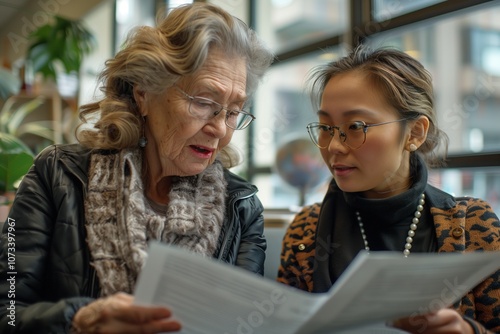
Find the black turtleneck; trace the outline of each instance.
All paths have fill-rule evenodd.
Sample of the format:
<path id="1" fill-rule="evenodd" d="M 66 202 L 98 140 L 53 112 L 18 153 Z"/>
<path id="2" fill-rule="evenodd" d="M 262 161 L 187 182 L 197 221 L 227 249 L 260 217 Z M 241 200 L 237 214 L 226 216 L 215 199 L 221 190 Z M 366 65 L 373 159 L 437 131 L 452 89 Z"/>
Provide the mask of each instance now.
<path id="1" fill-rule="evenodd" d="M 400 251 L 402 257 L 408 231 L 416 210 L 420 196 L 425 191 L 427 184 L 427 170 L 422 160 L 417 156 L 416 167 L 412 173 L 412 179 L 413 183 L 410 189 L 398 195 L 384 199 L 366 199 L 359 193 L 346 193 L 341 191 L 333 181 L 323 202 L 317 228 L 314 282 L 314 291 L 319 292 L 327 291 L 347 267 L 359 251 L 364 249 L 363 241 L 359 226 L 357 222 L 355 212 L 359 211 L 364 225 L 366 237 L 371 251 L 384 250 Z M 426 201 L 412 244 L 411 252 L 437 252 L 437 247 L 435 229 L 430 213 L 428 201 Z"/>

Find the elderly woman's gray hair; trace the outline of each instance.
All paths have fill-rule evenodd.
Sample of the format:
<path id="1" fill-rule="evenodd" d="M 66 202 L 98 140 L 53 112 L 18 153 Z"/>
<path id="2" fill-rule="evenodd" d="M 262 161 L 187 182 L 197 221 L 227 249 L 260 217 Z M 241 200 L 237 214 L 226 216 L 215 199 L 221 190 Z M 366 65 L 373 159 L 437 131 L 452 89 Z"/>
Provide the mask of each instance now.
<path id="1" fill-rule="evenodd" d="M 133 96 L 133 87 L 145 92 L 160 93 L 177 82 L 180 78 L 196 72 L 205 62 L 212 48 L 220 48 L 230 56 L 242 57 L 247 62 L 247 73 L 246 92 L 249 97 L 254 93 L 260 80 L 273 60 L 273 54 L 246 24 L 215 5 L 204 3 L 196 3 L 175 8 L 168 15 L 158 18 L 156 27 L 138 27 L 130 33 L 123 47 L 115 57 L 106 62 L 106 66 L 100 77 L 104 97 L 101 101 L 82 106 L 80 117 L 85 123 L 96 111 L 101 112 L 95 125 L 95 130 L 82 130 L 77 134 L 81 144 L 88 147 L 110 149 L 121 149 L 129 147 L 136 147 L 142 132 L 143 121 Z"/>

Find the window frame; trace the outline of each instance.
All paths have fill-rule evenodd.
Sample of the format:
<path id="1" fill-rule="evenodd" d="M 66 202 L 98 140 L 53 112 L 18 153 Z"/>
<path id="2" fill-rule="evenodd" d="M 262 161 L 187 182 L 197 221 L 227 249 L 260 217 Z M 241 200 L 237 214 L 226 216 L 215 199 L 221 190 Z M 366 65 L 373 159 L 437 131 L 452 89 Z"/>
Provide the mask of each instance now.
<path id="1" fill-rule="evenodd" d="M 349 7 L 350 15 L 349 28 L 345 35 L 334 35 L 320 40 L 278 53 L 272 66 L 315 52 L 321 49 L 325 49 L 340 45 L 343 41 L 347 41 L 348 47 L 353 48 L 371 36 L 409 25 L 443 17 L 443 16 L 457 13 L 474 7 L 494 4 L 495 0 L 448 0 L 382 21 L 377 21 L 372 14 L 372 1 L 360 0 L 352 0 Z M 448 155 L 443 169 L 500 166 L 500 151 L 478 154 L 464 154 Z M 255 164 L 251 146 L 255 138 L 255 131 L 252 126 L 248 128 L 248 156 L 246 160 L 246 177 L 251 183 L 258 174 L 273 174 L 272 166 L 260 167 Z M 255 29 L 257 13 L 257 0 L 250 0 L 249 5 L 250 12 L 249 25 Z"/>

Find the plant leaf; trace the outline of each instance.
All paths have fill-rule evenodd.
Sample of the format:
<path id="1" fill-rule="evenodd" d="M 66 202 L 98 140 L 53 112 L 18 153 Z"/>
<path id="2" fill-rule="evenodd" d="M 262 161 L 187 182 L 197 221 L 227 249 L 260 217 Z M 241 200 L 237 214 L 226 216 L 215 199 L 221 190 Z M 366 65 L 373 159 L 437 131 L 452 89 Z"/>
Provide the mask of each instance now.
<path id="1" fill-rule="evenodd" d="M 56 15 L 52 23 L 42 26 L 38 30 L 31 34 L 30 46 L 27 58 L 32 61 L 35 72 L 40 72 L 46 77 L 50 77 L 56 79 L 56 73 L 54 63 L 60 61 L 66 73 L 79 72 L 83 57 L 93 51 L 97 44 L 96 40 L 92 33 L 84 26 L 83 22 L 66 19 Z"/>
<path id="2" fill-rule="evenodd" d="M 25 175 L 33 163 L 33 155 L 31 151 L 27 146 L 14 136 L 4 133 L 0 133 L 0 191 L 6 192 L 14 190 L 14 183 Z"/>
<path id="3" fill-rule="evenodd" d="M 16 136 L 19 137 L 29 134 L 38 136 L 47 139 L 53 143 L 54 141 L 54 131 L 52 127 L 52 121 L 45 122 L 32 122 L 24 124 L 16 131 Z M 43 124 L 49 124 L 48 125 Z"/>
<path id="4" fill-rule="evenodd" d="M 0 131 L 3 132 L 7 132 L 7 125 L 13 111 L 12 108 L 15 102 L 15 100 L 9 98 L 4 104 L 0 113 Z"/>
<path id="5" fill-rule="evenodd" d="M 27 115 L 34 111 L 36 109 L 44 102 L 44 98 L 39 96 L 21 105 L 15 110 L 10 112 L 10 117 L 7 121 L 6 125 L 7 133 L 12 135 L 16 134 L 16 131 Z"/>
<path id="6" fill-rule="evenodd" d="M 0 68 L 0 99 L 6 100 L 9 96 L 17 94 L 19 92 L 21 85 L 20 79 L 10 71 L 4 68 Z"/>

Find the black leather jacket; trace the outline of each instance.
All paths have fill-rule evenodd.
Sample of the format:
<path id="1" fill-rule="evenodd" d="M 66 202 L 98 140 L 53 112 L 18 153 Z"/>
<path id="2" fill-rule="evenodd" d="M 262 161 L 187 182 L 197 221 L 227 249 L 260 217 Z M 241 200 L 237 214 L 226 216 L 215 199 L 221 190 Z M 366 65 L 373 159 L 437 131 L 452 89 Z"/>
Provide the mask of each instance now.
<path id="1" fill-rule="evenodd" d="M 86 191 L 90 151 L 78 145 L 64 145 L 47 147 L 36 159 L 34 165 L 24 179 L 18 191 L 0 240 L 0 333 L 69 333 L 72 318 L 77 310 L 98 296 L 99 286 L 94 269 L 90 265 L 90 254 L 87 246 L 83 202 Z M 228 183 L 226 213 L 215 257 L 222 261 L 235 265 L 262 275 L 266 244 L 263 234 L 263 206 L 256 196 L 257 188 L 227 170 L 225 176 Z M 11 240 L 7 233 L 11 226 Z"/>

